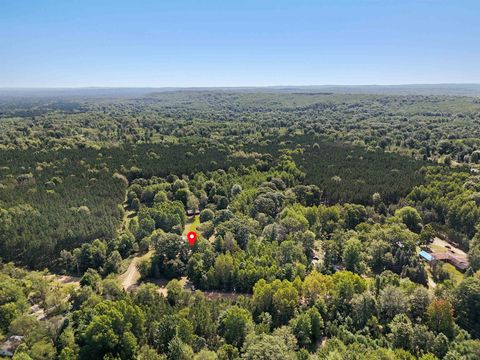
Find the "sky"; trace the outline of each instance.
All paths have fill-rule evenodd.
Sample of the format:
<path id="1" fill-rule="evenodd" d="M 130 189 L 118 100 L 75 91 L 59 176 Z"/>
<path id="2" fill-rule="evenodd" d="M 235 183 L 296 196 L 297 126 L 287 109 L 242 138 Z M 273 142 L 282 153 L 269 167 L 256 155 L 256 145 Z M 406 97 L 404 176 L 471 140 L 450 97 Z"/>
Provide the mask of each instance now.
<path id="1" fill-rule="evenodd" d="M 480 0 L 214 0 L 0 0 L 0 87 L 171 87 L 232 86 L 402 84 L 437 83 L 480 83 Z"/>

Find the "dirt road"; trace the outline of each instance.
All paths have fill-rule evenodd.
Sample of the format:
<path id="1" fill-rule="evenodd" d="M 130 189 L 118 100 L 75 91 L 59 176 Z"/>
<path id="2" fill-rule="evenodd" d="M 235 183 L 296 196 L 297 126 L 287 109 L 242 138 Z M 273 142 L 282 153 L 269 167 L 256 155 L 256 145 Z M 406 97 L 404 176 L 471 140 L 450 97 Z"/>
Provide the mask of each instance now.
<path id="1" fill-rule="evenodd" d="M 128 291 L 133 287 L 136 286 L 140 279 L 140 273 L 138 270 L 137 266 L 142 260 L 146 260 L 151 258 L 154 252 L 155 251 L 151 250 L 143 255 L 134 257 L 131 261 L 126 271 L 118 277 L 119 280 L 123 288 Z"/>

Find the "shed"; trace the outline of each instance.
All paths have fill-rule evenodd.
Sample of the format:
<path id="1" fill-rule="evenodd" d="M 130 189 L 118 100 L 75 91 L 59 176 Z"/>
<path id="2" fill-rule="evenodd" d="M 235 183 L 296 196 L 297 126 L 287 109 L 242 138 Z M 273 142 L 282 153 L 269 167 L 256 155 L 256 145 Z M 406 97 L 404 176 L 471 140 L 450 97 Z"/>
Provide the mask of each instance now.
<path id="1" fill-rule="evenodd" d="M 426 261 L 430 262 L 434 259 L 432 255 L 426 251 L 422 250 L 421 252 L 420 250 L 419 256 L 426 260 Z"/>

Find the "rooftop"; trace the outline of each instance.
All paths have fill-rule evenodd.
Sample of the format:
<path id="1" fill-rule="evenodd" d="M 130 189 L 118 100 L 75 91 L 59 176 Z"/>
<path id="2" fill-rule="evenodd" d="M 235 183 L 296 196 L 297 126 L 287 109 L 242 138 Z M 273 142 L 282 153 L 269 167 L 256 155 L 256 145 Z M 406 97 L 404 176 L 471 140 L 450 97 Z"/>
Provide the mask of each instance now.
<path id="1" fill-rule="evenodd" d="M 430 262 L 431 261 L 434 259 L 432 255 L 429 253 L 423 250 L 421 252 L 420 250 L 419 256 Z"/>

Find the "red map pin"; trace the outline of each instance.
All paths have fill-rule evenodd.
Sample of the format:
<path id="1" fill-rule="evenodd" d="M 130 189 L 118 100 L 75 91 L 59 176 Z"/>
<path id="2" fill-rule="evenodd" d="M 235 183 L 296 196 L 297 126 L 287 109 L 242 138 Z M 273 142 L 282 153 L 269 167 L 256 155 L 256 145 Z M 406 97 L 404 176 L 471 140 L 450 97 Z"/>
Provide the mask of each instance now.
<path id="1" fill-rule="evenodd" d="M 189 233 L 188 231 L 187 238 L 190 245 L 191 246 L 193 246 L 194 245 L 197 238 L 197 236 L 196 232 L 192 231 L 190 231 Z"/>

